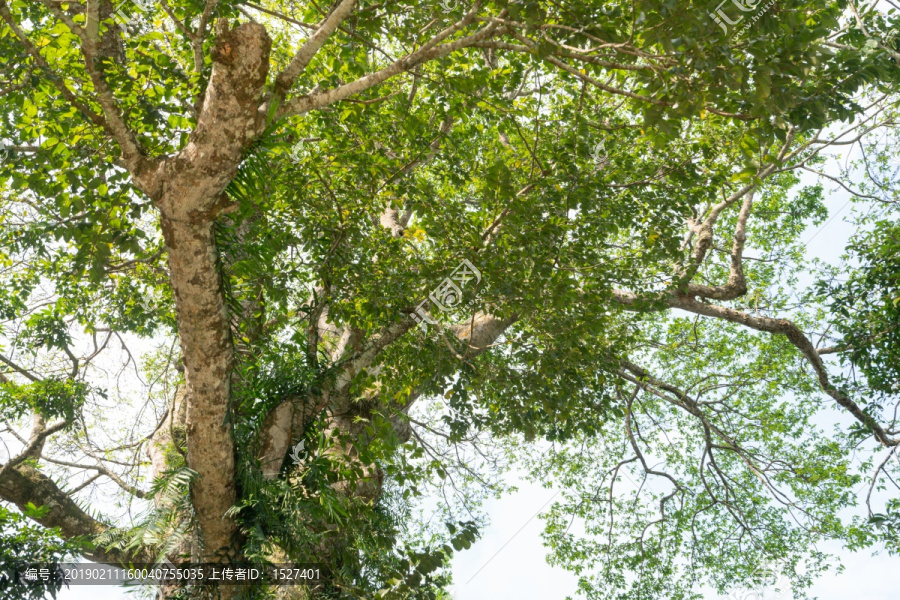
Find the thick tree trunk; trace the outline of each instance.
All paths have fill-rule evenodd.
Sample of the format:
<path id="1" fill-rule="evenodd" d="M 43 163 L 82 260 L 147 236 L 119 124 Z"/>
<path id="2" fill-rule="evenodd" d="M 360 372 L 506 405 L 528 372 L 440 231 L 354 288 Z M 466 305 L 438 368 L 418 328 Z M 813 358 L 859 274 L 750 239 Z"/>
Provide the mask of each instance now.
<path id="1" fill-rule="evenodd" d="M 200 548 L 196 558 L 202 562 L 228 562 L 241 556 L 236 524 L 225 514 L 237 502 L 234 440 L 229 420 L 234 353 L 214 229 L 215 218 L 230 204 L 223 192 L 237 171 L 244 149 L 263 128 L 265 115 L 258 111 L 267 76 L 271 42 L 263 26 L 251 22 L 229 30 L 227 19 L 218 20 L 216 30 L 216 44 L 212 51 L 213 67 L 196 128 L 184 149 L 161 167 L 159 193 L 154 199 L 161 213 L 160 220 L 168 255 L 169 275 L 175 298 L 179 334 L 185 370 L 187 465 L 199 474 L 191 485 L 191 499 L 196 515 Z"/>
<path id="2" fill-rule="evenodd" d="M 220 560 L 225 555 L 234 556 L 235 526 L 224 514 L 236 502 L 234 441 L 227 420 L 230 400 L 233 351 L 212 223 L 202 222 L 195 224 L 168 220 L 163 217 L 163 228 L 169 259 L 170 274 L 175 296 L 188 395 L 186 422 L 187 463 L 199 474 L 191 488 L 191 495 L 202 537 L 201 560 Z"/>

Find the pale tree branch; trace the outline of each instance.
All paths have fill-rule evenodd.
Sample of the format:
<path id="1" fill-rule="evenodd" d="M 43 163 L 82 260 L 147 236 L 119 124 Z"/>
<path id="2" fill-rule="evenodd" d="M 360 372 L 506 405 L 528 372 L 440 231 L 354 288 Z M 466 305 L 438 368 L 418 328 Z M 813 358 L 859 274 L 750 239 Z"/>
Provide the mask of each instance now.
<path id="1" fill-rule="evenodd" d="M 29 439 L 30 456 L 35 457 L 39 457 L 43 449 L 46 438 L 45 432 L 47 427 L 46 422 L 42 414 L 37 410 L 33 416 L 33 421 L 32 428 Z"/>
<path id="2" fill-rule="evenodd" d="M 99 41 L 100 4 L 102 0 L 87 0 L 85 26 L 85 35 L 94 45 Z"/>
<path id="3" fill-rule="evenodd" d="M 82 114 L 88 121 L 110 133 L 112 129 L 103 116 L 96 113 L 78 99 L 75 93 L 65 85 L 62 78 L 58 76 L 37 48 L 30 40 L 15 20 L 5 0 L 0 0 L 0 15 L 18 40 L 24 46 L 26 53 L 30 55 L 38 66 L 46 72 L 48 78 L 66 100 Z"/>
<path id="4" fill-rule="evenodd" d="M 41 379 L 15 363 L 1 354 L 0 355 L 0 362 L 6 365 L 16 372 L 23 376 L 32 382 L 37 382 L 41 381 Z"/>
<path id="5" fill-rule="evenodd" d="M 836 345 L 838 346 L 820 347 L 816 349 L 817 354 L 821 356 L 823 355 L 834 354 L 849 351 L 860 347 L 856 345 Z M 861 345 L 863 346 L 868 343 L 877 340 L 885 335 L 898 328 L 900 324 L 898 324 L 878 333 L 867 336 L 861 340 Z"/>
<path id="6" fill-rule="evenodd" d="M 199 55 L 200 64 L 198 70 L 202 70 L 203 63 L 202 58 L 202 46 L 210 19 L 218 4 L 218 0 L 206 0 L 203 12 L 201 15 L 197 30 L 197 38 L 192 46 L 194 46 L 195 62 Z"/>
<path id="7" fill-rule="evenodd" d="M 341 0 L 331 13 L 325 18 L 316 30 L 297 52 L 289 64 L 275 79 L 274 90 L 275 101 L 280 103 L 306 67 L 331 36 L 338 27 L 352 12 L 356 4 L 356 0 Z"/>
<path id="8" fill-rule="evenodd" d="M 891 447 L 900 444 L 900 440 L 892 438 L 874 418 L 866 413 L 848 396 L 833 386 L 821 357 L 807 336 L 790 320 L 756 316 L 751 315 L 731 308 L 700 302 L 693 298 L 682 294 L 663 294 L 658 295 L 656 301 L 662 300 L 666 306 L 701 315 L 736 323 L 763 332 L 784 335 L 803 355 L 813 368 L 821 389 L 871 431 L 878 442 L 887 447 Z M 640 297 L 630 292 L 613 290 L 612 298 L 627 309 L 642 310 Z"/>
<path id="9" fill-rule="evenodd" d="M 25 510 L 29 504 L 50 509 L 45 515 L 33 519 L 46 528 L 58 527 L 63 539 L 90 537 L 103 533 L 109 527 L 91 516 L 81 509 L 76 502 L 53 481 L 34 467 L 26 463 L 7 468 L 0 469 L 0 498 L 14 504 L 21 510 Z M 125 565 L 131 562 L 151 562 L 154 556 L 143 547 L 131 553 L 116 549 L 106 550 L 98 547 L 82 554 L 88 559 L 102 563 L 116 565 Z"/>
<path id="10" fill-rule="evenodd" d="M 384 328 L 379 332 L 371 336 L 367 343 L 363 344 L 360 350 L 340 364 L 340 370 L 337 375 L 333 387 L 333 393 L 340 397 L 346 394 L 353 379 L 359 374 L 370 367 L 385 348 L 399 338 L 408 331 L 414 328 L 416 324 L 412 318 L 406 318 Z"/>
<path id="11" fill-rule="evenodd" d="M 383 82 L 399 74 L 410 70 L 421 64 L 473 45 L 490 37 L 499 26 L 495 23 L 491 23 L 477 32 L 454 41 L 440 44 L 442 40 L 475 21 L 476 13 L 481 4 L 476 3 L 470 11 L 459 21 L 430 40 L 420 48 L 378 71 L 339 87 L 312 95 L 295 97 L 286 101 L 278 110 L 278 118 L 302 114 L 340 101 L 362 92 Z M 265 104 L 260 110 L 268 110 Z"/>
<path id="12" fill-rule="evenodd" d="M 742 267 L 742 256 L 746 235 L 746 223 L 749 217 L 755 192 L 759 184 L 754 181 L 710 208 L 708 216 L 698 225 L 689 220 L 690 229 L 684 240 L 685 246 L 690 243 L 692 237 L 696 232 L 697 238 L 688 265 L 677 274 L 675 287 L 682 287 L 690 294 L 723 300 L 734 299 L 746 293 L 746 284 Z M 723 211 L 744 197 L 739 215 L 733 242 L 729 280 L 725 286 L 711 287 L 690 283 L 702 265 L 708 251 L 712 247 L 713 241 L 714 226 Z M 794 139 L 795 130 L 791 128 L 774 161 L 758 171 L 757 180 L 763 181 L 780 172 L 777 165 L 782 164 Z"/>
<path id="13" fill-rule="evenodd" d="M 147 159 L 134 133 L 121 115 L 114 95 L 107 85 L 99 65 L 101 58 L 99 54 L 99 38 L 77 24 L 59 8 L 47 0 L 40 1 L 80 39 L 85 68 L 90 78 L 97 96 L 97 101 L 102 111 L 104 128 L 118 144 L 122 152 L 122 162 L 132 175 L 136 184 L 145 192 L 153 188 L 152 162 Z M 99 12 L 99 3 L 93 9 Z M 89 4 L 89 11 L 93 8 Z M 92 24 L 89 19 L 88 24 Z"/>
<path id="14" fill-rule="evenodd" d="M 454 120 L 452 116 L 448 116 L 443 122 L 439 132 L 428 146 L 428 151 L 420 152 L 418 156 L 399 169 L 387 178 L 376 191 L 376 194 L 392 181 L 411 172 L 418 167 L 432 161 L 439 152 L 442 140 L 452 128 Z M 388 206 L 379 218 L 379 224 L 389 230 L 393 237 L 402 237 L 412 215 L 412 210 L 405 207 L 402 215 L 399 209 Z"/>
<path id="15" fill-rule="evenodd" d="M 621 361 L 622 368 L 616 373 L 622 378 L 650 392 L 682 409 L 700 421 L 705 431 L 713 433 L 727 445 L 723 447 L 714 443 L 708 438 L 708 450 L 715 448 L 722 448 L 734 452 L 775 499 L 783 504 L 800 509 L 787 496 L 775 487 L 770 480 L 754 462 L 750 452 L 739 443 L 736 438 L 708 418 L 697 401 L 682 390 L 654 377 L 641 367 L 627 361 Z M 673 400 L 668 394 L 672 395 L 677 400 Z M 665 394 L 657 392 L 661 389 Z"/>
<path id="16" fill-rule="evenodd" d="M 116 473 L 101 465 L 86 465 L 62 460 L 45 456 L 41 456 L 42 459 L 50 463 L 69 467 L 87 470 L 93 470 L 109 478 L 122 489 L 130 494 L 142 499 L 148 497 L 148 493 L 138 488 L 127 483 L 119 477 Z"/>
<path id="17" fill-rule="evenodd" d="M 737 298 L 746 293 L 747 287 L 742 265 L 743 251 L 746 238 L 746 226 L 751 210 L 754 194 L 751 192 L 746 196 L 737 219 L 731 255 L 730 273 L 728 281 L 725 285 L 713 287 L 704 285 L 687 283 L 687 294 L 692 295 L 697 295 L 707 298 L 712 298 L 720 300 L 729 300 Z"/>
<path id="18" fill-rule="evenodd" d="M 28 459 L 33 457 L 38 449 L 42 446 L 45 439 L 54 433 L 63 430 L 69 423 L 64 420 L 49 426 L 41 426 L 42 420 L 35 423 L 36 427 L 34 432 L 31 437 L 28 445 L 17 456 L 12 458 L 0 468 L 0 481 L 2 481 L 4 474 L 9 470 L 14 468 L 19 464 Z"/>
<path id="19" fill-rule="evenodd" d="M 260 431 L 260 450 L 258 454 L 264 461 L 264 476 L 271 478 L 277 476 L 282 461 L 301 424 L 297 420 L 297 399 L 291 397 L 275 407 L 265 418 Z M 473 357 L 485 352 L 518 318 L 514 316 L 503 318 L 480 312 L 469 321 L 448 327 L 448 331 L 461 341 L 466 343 L 468 356 Z M 346 392 L 346 386 L 361 369 L 370 367 L 380 353 L 391 344 L 415 326 L 411 318 L 387 328 L 375 336 L 367 347 L 360 348 L 339 373 L 333 391 L 339 395 Z M 423 394 L 424 383 L 412 391 L 399 411 L 391 420 L 394 427 L 402 439 L 408 439 L 410 432 L 406 414 L 415 401 Z M 313 403 L 313 411 L 325 407 L 321 400 Z M 382 370 L 376 367 L 369 372 L 377 378 Z M 377 390 L 368 400 L 375 402 L 378 395 Z M 376 382 L 376 391 L 381 383 Z"/>
<path id="20" fill-rule="evenodd" d="M 210 18 L 218 3 L 218 0 L 206 0 L 204 9 L 201 15 L 197 30 L 192 32 L 187 25 L 188 18 L 183 22 L 178 19 L 166 0 L 161 0 L 161 6 L 180 32 L 188 39 L 192 48 L 194 67 L 195 72 L 202 73 L 204 65 L 203 50 L 203 44 L 206 34 Z"/>
<path id="21" fill-rule="evenodd" d="M 665 495 L 660 498 L 660 507 L 661 519 L 664 519 L 666 515 L 665 508 L 666 503 L 677 494 L 684 494 L 685 491 L 682 485 L 673 477 L 665 472 L 656 470 L 648 465 L 638 444 L 632 429 L 633 413 L 633 404 L 638 392 L 643 388 L 640 384 L 636 383 L 632 395 L 626 399 L 626 408 L 624 424 L 626 435 L 632 448 L 647 474 L 666 478 L 672 483 L 674 487 L 673 491 Z"/>

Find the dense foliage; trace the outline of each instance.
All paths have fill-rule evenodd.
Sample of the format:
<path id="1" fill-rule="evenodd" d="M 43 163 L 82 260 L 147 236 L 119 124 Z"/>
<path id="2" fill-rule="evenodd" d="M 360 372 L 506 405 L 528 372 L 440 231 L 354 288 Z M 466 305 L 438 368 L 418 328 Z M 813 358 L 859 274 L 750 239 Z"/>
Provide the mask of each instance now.
<path id="1" fill-rule="evenodd" d="M 667 1 L 334 2 L 160 0 L 160 4 L 115 6 L 106 0 L 0 0 L 0 273 L 0 414 L 13 452 L 0 469 L 0 514 L 17 528 L 0 531 L 0 544 L 29 544 L 50 554 L 62 550 L 56 539 L 89 540 L 81 554 L 114 565 L 128 561 L 320 563 L 325 576 L 319 588 L 239 590 L 253 597 L 446 598 L 451 556 L 470 547 L 486 522 L 481 503 L 507 489 L 505 474 L 515 467 L 564 490 L 545 516 L 549 560 L 578 574 L 580 592 L 589 598 L 681 600 L 757 582 L 764 563 L 791 581 L 797 598 L 829 562 L 818 544 L 833 539 L 853 549 L 895 547 L 900 526 L 897 401 L 900 394 L 900 230 L 897 225 L 898 55 L 898 10 L 822 0 L 786 0 L 741 17 L 746 27 L 718 27 L 705 4 Z M 842 193 L 854 200 L 856 232 L 841 263 L 825 264 L 807 255 L 808 228 L 827 224 L 826 200 Z M 163 597 L 190 597 L 197 590 L 164 590 Z M 45 528 L 25 527 L 14 506 Z"/>

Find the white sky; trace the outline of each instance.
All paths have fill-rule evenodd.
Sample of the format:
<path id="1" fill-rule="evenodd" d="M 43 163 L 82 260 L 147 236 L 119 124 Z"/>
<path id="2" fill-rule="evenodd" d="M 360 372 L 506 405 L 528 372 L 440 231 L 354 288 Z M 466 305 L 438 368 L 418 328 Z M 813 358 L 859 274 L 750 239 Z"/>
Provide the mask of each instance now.
<path id="1" fill-rule="evenodd" d="M 542 522 L 533 516 L 557 491 L 521 482 L 519 492 L 487 504 L 486 508 L 493 521 L 476 544 L 453 559 L 454 600 L 563 600 L 568 596 L 574 596 L 577 577 L 562 569 L 549 566 L 544 559 L 546 552 L 541 543 Z M 839 556 L 846 569 L 842 574 L 829 574 L 818 581 L 807 594 L 811 597 L 826 600 L 898 600 L 898 559 L 884 555 L 873 557 L 866 553 L 850 554 L 833 545 L 821 547 Z M 61 600 L 87 600 L 86 596 L 61 596 Z M 705 600 L 717 600 L 722 597 L 710 592 Z M 765 600 L 752 596 L 746 600 Z"/>

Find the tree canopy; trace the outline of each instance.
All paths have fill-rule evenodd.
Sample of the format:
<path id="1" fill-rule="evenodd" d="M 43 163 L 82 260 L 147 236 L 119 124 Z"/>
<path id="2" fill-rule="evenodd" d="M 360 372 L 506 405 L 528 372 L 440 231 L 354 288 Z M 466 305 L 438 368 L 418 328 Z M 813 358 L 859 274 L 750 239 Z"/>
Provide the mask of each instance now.
<path id="1" fill-rule="evenodd" d="M 896 548 L 900 523 L 897 401 L 900 390 L 900 230 L 897 225 L 900 22 L 896 6 L 813 0 L 719 4 L 632 0 L 399 1 L 161 0 L 156 4 L 97 0 L 0 0 L 0 417 L 10 451 L 0 469 L 0 527 L 0 551 L 41 558 L 69 551 L 98 562 L 317 563 L 324 576 L 314 587 L 159 588 L 160 597 L 446 598 L 450 556 L 471 546 L 486 521 L 480 504 L 508 487 L 503 474 L 516 467 L 564 490 L 545 516 L 548 560 L 576 572 L 585 598 L 677 600 L 759 583 L 761 564 L 791 581 L 798 598 L 828 562 L 819 544 L 836 540 L 851 549 Z M 855 202 L 856 231 L 839 265 L 810 259 L 803 232 L 828 220 L 824 199 L 835 192 Z"/>

